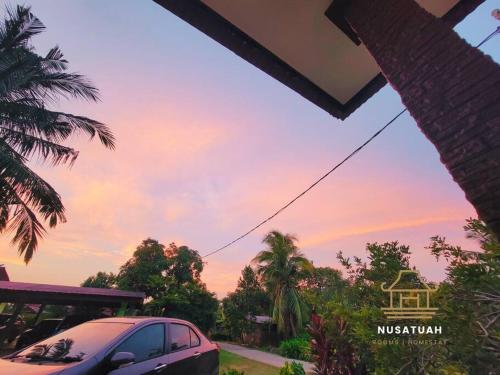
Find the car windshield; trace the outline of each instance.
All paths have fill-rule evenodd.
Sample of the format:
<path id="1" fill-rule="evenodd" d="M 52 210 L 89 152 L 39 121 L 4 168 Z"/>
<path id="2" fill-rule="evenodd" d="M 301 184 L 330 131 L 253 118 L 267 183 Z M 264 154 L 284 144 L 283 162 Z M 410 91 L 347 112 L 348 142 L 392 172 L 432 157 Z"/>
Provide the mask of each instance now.
<path id="1" fill-rule="evenodd" d="M 89 318 L 91 317 L 79 316 L 67 316 L 58 327 L 59 330 L 64 330 L 82 323 L 93 319 Z"/>
<path id="2" fill-rule="evenodd" d="M 69 329 L 36 344 L 24 350 L 16 355 L 15 358 L 23 357 L 30 362 L 50 361 L 55 362 L 70 362 L 79 361 L 83 359 L 87 356 L 93 355 L 109 342 L 132 326 L 132 324 L 126 323 L 98 322 L 88 322 Z"/>
<path id="3" fill-rule="evenodd" d="M 37 325 L 35 325 L 34 329 L 42 331 L 54 329 L 58 326 L 57 325 L 63 320 L 59 319 L 57 320 L 55 319 L 48 319 L 40 321 Z"/>

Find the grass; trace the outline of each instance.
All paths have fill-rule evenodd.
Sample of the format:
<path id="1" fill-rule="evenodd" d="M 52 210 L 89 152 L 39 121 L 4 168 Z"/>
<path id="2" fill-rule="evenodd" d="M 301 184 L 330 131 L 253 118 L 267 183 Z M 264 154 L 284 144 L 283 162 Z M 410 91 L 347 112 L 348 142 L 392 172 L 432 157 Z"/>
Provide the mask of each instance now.
<path id="1" fill-rule="evenodd" d="M 248 359 L 226 351 L 221 350 L 220 355 L 220 374 L 222 374 L 230 368 L 240 371 L 243 371 L 245 375 L 279 375 L 279 369 L 275 367 L 265 364 Z"/>

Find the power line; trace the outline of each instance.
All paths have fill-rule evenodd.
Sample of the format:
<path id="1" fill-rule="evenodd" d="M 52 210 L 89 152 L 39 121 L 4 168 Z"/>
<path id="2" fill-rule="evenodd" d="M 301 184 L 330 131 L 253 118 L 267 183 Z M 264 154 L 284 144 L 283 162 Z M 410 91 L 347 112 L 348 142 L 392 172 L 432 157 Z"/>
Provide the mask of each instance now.
<path id="1" fill-rule="evenodd" d="M 221 251 L 247 236 L 260 227 L 271 220 L 290 206 L 296 201 L 307 193 L 336 170 L 350 159 L 379 135 L 389 126 L 404 113 L 408 110 L 405 108 L 394 117 L 360 146 L 353 151 L 346 157 L 313 183 L 306 189 L 296 196 L 291 200 L 270 216 L 262 221 L 246 232 L 227 244 L 202 256 L 204 258 Z"/>
<path id="2" fill-rule="evenodd" d="M 233 240 L 225 245 L 202 256 L 204 258 L 215 254 L 229 247 L 247 236 L 271 220 L 282 212 L 311 190 L 341 166 L 354 156 L 371 142 L 402 115 L 408 110 L 405 108 L 396 115 L 388 122 L 361 145 L 353 151 L 346 157 L 313 183 L 307 188 L 267 218 L 263 220 L 246 232 L 237 237 Z M 497 27 L 494 31 L 482 40 L 475 48 L 478 48 L 498 34 L 500 34 L 500 27 Z"/>
<path id="3" fill-rule="evenodd" d="M 495 30 L 479 43 L 476 47 L 477 48 L 481 47 L 482 45 L 491 39 L 495 36 L 499 34 L 500 34 L 500 26 L 498 26 Z"/>

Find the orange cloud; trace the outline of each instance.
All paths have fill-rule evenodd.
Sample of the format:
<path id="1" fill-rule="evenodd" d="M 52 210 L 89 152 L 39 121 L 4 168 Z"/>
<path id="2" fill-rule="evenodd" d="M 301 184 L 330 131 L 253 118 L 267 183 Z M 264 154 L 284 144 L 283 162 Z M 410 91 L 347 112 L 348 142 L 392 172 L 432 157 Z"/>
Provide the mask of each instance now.
<path id="1" fill-rule="evenodd" d="M 429 224 L 447 222 L 457 221 L 461 222 L 465 219 L 462 217 L 449 217 L 443 216 L 441 217 L 429 217 L 403 221 L 394 221 L 360 227 L 345 228 L 318 234 L 307 237 L 303 240 L 300 240 L 300 246 L 309 248 L 320 245 L 342 238 L 378 232 L 382 232 L 399 229 L 417 227 Z"/>

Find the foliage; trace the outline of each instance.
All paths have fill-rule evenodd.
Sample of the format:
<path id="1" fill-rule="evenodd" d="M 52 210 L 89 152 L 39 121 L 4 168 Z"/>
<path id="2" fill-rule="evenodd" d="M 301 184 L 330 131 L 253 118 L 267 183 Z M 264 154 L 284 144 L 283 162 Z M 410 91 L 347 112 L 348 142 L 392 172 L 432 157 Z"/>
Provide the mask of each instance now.
<path id="1" fill-rule="evenodd" d="M 335 300 L 339 300 L 343 295 L 348 283 L 342 277 L 341 272 L 329 267 L 315 267 L 300 283 L 301 294 L 306 302 L 313 312 L 320 312 L 326 303 Z"/>
<path id="2" fill-rule="evenodd" d="M 479 244 L 482 251 L 472 251 L 448 244 L 444 237 L 436 236 L 431 239 L 431 243 L 428 248 L 438 258 L 444 258 L 448 264 L 446 281 L 440 286 L 439 295 L 439 301 L 441 306 L 447 313 L 443 322 L 448 328 L 450 336 L 450 358 L 461 363 L 472 373 L 493 373 L 500 354 L 500 242 L 482 221 L 475 219 L 469 219 L 464 227 L 467 237 L 476 240 Z"/>
<path id="3" fill-rule="evenodd" d="M 328 375 L 332 374 L 333 368 L 333 352 L 334 342 L 327 334 L 327 330 L 325 322 L 319 314 L 312 314 L 310 324 L 308 327 L 308 331 L 312 338 L 311 342 L 312 348 L 314 354 L 313 358 L 315 363 L 314 374 L 319 375 Z"/>
<path id="4" fill-rule="evenodd" d="M 396 242 L 370 243 L 366 245 L 367 259 L 345 257 L 340 251 L 337 256 L 345 270 L 345 279 L 339 271 L 327 267 L 315 268 L 303 257 L 295 246 L 293 237 L 272 231 L 263 241 L 270 247 L 255 258 L 256 271 L 249 266 L 244 268 L 235 291 L 227 296 L 220 305 L 218 318 L 235 337 L 252 330 L 251 316 L 263 314 L 272 306 L 275 313 L 283 314 L 284 327 L 288 327 L 288 335 L 294 338 L 283 341 L 280 348 L 282 355 L 308 360 L 308 352 L 314 361 L 317 375 L 372 374 L 495 374 L 499 356 L 500 282 L 499 275 L 500 244 L 484 224 L 477 220 L 468 220 L 464 229 L 468 237 L 478 241 L 481 251 L 472 251 L 448 244 L 444 237 L 434 236 L 428 248 L 436 258 L 447 260 L 447 279 L 439 285 L 426 281 L 431 287 L 439 286 L 437 292 L 431 295 L 431 304 L 439 307 L 439 313 L 432 319 L 432 325 L 442 326 L 443 335 L 439 337 L 415 335 L 413 339 L 424 339 L 423 343 L 408 342 L 404 345 L 400 342 L 379 343 L 381 336 L 376 333 L 376 326 L 388 324 L 380 307 L 387 305 L 387 295 L 381 291 L 381 284 L 394 281 L 400 270 L 411 269 L 409 247 Z M 201 281 L 202 263 L 197 252 L 186 247 L 171 245 L 167 249 L 156 241 L 148 239 L 139 246 L 132 259 L 123 266 L 116 280 L 119 285 L 121 275 L 134 287 L 144 282 L 149 289 L 151 300 L 146 306 L 150 313 L 184 318 L 193 321 L 205 330 L 212 327 L 219 304 Z M 233 356 L 234 361 L 225 367 L 252 374 L 258 365 Z M 306 302 L 313 311 L 307 331 L 312 339 L 299 335 L 298 322 L 303 319 Z M 294 299 L 300 307 L 300 316 L 288 303 Z M 383 336 L 388 340 L 403 340 L 400 335 Z M 446 344 L 431 342 L 436 338 L 447 340 Z M 266 368 L 258 371 L 273 373 L 279 370 Z M 409 320 L 407 324 L 418 325 L 419 321 Z M 283 299 L 283 295 L 292 291 L 291 296 Z M 416 280 L 407 280 L 412 286 Z"/>
<path id="5" fill-rule="evenodd" d="M 447 279 L 439 285 L 438 291 L 431 297 L 431 304 L 439 306 L 439 313 L 432 319 L 432 325 L 443 326 L 443 339 L 447 340 L 446 345 L 432 342 L 433 337 L 414 337 L 428 340 L 421 343 L 397 343 L 377 344 L 376 326 L 388 324 L 379 307 L 386 305 L 386 297 L 380 290 L 381 283 L 393 281 L 401 269 L 411 269 L 409 248 L 396 242 L 367 244 L 367 261 L 357 257 L 349 258 L 339 253 L 338 258 L 346 270 L 348 284 L 331 294 L 331 298 L 322 300 L 320 295 L 314 293 L 315 283 L 304 284 L 304 295 L 308 297 L 308 301 L 322 301 L 316 304 L 318 315 L 314 313 L 308 330 L 313 339 L 312 344 L 317 374 L 327 375 L 336 374 L 424 374 L 483 374 L 495 373 L 499 355 L 499 300 L 500 280 L 498 276 L 500 254 L 498 241 L 483 223 L 477 220 L 468 220 L 465 229 L 468 237 L 478 241 L 483 251 L 469 251 L 457 246 L 449 245 L 443 237 L 433 237 L 429 248 L 432 254 L 447 261 Z M 386 339 L 405 339 L 394 335 Z M 418 321 L 407 321 L 411 324 L 418 324 Z"/>
<path id="6" fill-rule="evenodd" d="M 352 374 L 358 372 L 363 366 L 357 359 L 355 353 L 356 349 L 351 341 L 349 315 L 347 311 L 339 311 L 338 307 L 323 317 L 313 314 L 308 331 L 312 338 L 312 347 L 315 354 L 315 374 L 322 375 L 343 375 Z"/>
<path id="7" fill-rule="evenodd" d="M 111 289 L 116 287 L 117 277 L 114 273 L 108 273 L 100 271 L 96 275 L 88 277 L 81 285 L 82 287 L 101 288 Z"/>
<path id="8" fill-rule="evenodd" d="M 291 363 L 285 361 L 285 365 L 280 369 L 279 375 L 305 375 L 305 371 L 302 364 L 292 361 Z"/>
<path id="9" fill-rule="evenodd" d="M 128 260 L 125 264 L 121 266 L 118 276 L 118 287 L 125 290 L 144 291 L 147 297 L 158 297 L 166 288 L 164 277 L 164 273 L 167 268 L 168 262 L 165 252 L 165 247 L 156 240 L 148 238 L 141 243 L 133 254 L 132 258 Z"/>
<path id="10" fill-rule="evenodd" d="M 164 253 L 167 259 L 167 269 L 166 271 L 167 275 L 173 278 L 178 286 L 187 283 L 192 283 L 200 281 L 200 275 L 203 270 L 203 263 L 201 258 L 197 251 L 193 250 L 186 246 L 177 247 L 175 243 L 171 243 Z"/>
<path id="11" fill-rule="evenodd" d="M 299 293 L 299 282 L 309 273 L 313 270 L 313 266 L 311 262 L 303 256 L 295 244 L 296 238 L 289 234 L 283 234 L 277 231 L 272 231 L 265 236 L 263 242 L 267 245 L 268 249 L 264 250 L 257 254 L 253 261 L 257 266 L 257 273 L 262 279 L 269 293 L 272 297 L 273 309 L 273 321 L 276 322 L 278 329 L 286 338 L 297 335 L 298 331 L 302 328 L 306 316 L 305 305 Z"/>
<path id="12" fill-rule="evenodd" d="M 218 303 L 214 294 L 207 290 L 206 286 L 201 280 L 203 265 L 201 258 L 196 251 L 186 246 L 178 247 L 173 243 L 167 248 L 156 240 L 148 238 L 139 245 L 129 260 L 120 268 L 120 272 L 116 275 L 100 272 L 84 281 L 83 286 L 104 287 L 117 287 L 124 290 L 143 291 L 149 300 L 145 307 L 145 312 L 152 315 L 158 315 L 174 317 L 189 320 L 205 331 L 214 326 Z"/>
<path id="13" fill-rule="evenodd" d="M 382 306 L 385 302 L 386 297 L 380 287 L 382 283 L 395 280 L 400 270 L 411 269 L 409 261 L 411 253 L 408 246 L 404 245 L 400 245 L 397 241 L 380 244 L 376 243 L 368 243 L 366 247 L 368 262 L 363 262 L 361 258 L 354 256 L 352 260 L 348 257 L 344 257 L 342 252 L 337 253 L 337 257 L 341 264 L 346 270 L 348 276 L 347 279 L 351 287 L 346 290 L 344 294 L 344 303 L 348 304 L 354 309 L 358 309 L 364 306 Z"/>
<path id="14" fill-rule="evenodd" d="M 168 285 L 166 291 L 160 295 L 147 305 L 147 310 L 154 315 L 160 315 L 187 320 L 198 326 L 202 331 L 206 332 L 215 325 L 215 315 L 218 304 L 214 294 L 208 291 L 205 284 L 198 282 L 188 282 L 181 285 L 180 286 L 176 283 Z"/>
<path id="15" fill-rule="evenodd" d="M 299 360 L 310 361 L 312 357 L 311 350 L 310 338 L 307 334 L 307 336 L 301 336 L 294 338 L 282 341 L 279 346 L 280 354 L 285 357 Z"/>
<path id="16" fill-rule="evenodd" d="M 224 370 L 223 375 L 243 375 L 246 374 L 242 371 L 239 371 L 234 369 L 229 369 L 225 371 Z"/>
<path id="17" fill-rule="evenodd" d="M 223 322 L 226 329 L 233 339 L 240 339 L 242 335 L 249 332 L 253 329 L 251 320 L 254 316 L 266 314 L 269 310 L 270 303 L 269 298 L 262 285 L 257 275 L 250 266 L 245 266 L 239 279 L 236 290 L 223 299 L 222 304 Z"/>
<path id="18" fill-rule="evenodd" d="M 94 101 L 98 101 L 98 90 L 81 75 L 67 72 L 68 64 L 58 46 L 54 47 L 44 56 L 37 54 L 30 42 L 32 37 L 44 31 L 45 27 L 41 21 L 32 14 L 29 7 L 18 6 L 13 9 L 7 9 L 6 18 L 0 28 L 0 232 L 7 229 L 15 232 L 13 238 L 13 243 L 17 244 L 19 254 L 24 256 L 24 261 L 28 264 L 37 248 L 39 240 L 45 231 L 41 220 L 48 221 L 49 227 L 55 227 L 58 223 L 66 221 L 64 206 L 58 193 L 28 166 L 28 162 L 35 157 L 43 161 L 47 161 L 53 165 L 66 164 L 71 165 L 76 159 L 79 153 L 74 149 L 61 144 L 73 134 L 85 133 L 91 138 L 97 135 L 102 144 L 110 149 L 114 148 L 114 138 L 108 127 L 97 121 L 84 117 L 58 111 L 48 110 L 48 106 L 58 103 L 59 99 L 70 97 Z"/>

